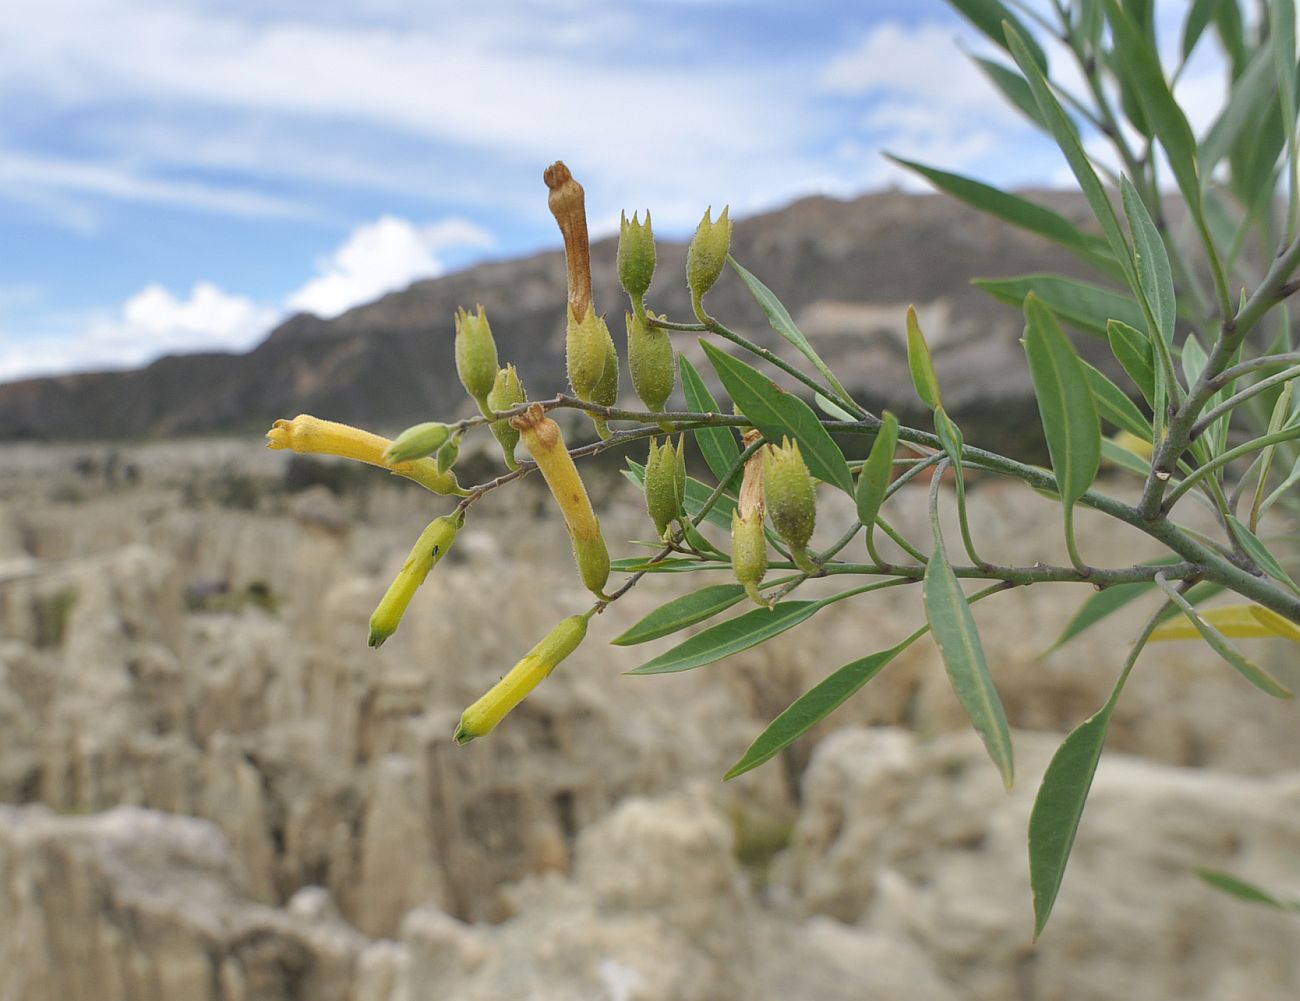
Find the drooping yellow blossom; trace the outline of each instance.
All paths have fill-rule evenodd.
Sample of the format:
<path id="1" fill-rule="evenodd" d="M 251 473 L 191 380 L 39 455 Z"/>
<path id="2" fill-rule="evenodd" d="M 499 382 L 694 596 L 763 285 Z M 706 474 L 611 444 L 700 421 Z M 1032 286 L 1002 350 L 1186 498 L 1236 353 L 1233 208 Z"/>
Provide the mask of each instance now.
<path id="1" fill-rule="evenodd" d="M 395 632 L 411 600 L 430 572 L 451 547 L 464 520 L 464 511 L 434 519 L 424 530 L 411 549 L 400 570 L 376 608 L 370 619 L 368 645 L 377 648 Z"/>
<path id="2" fill-rule="evenodd" d="M 1202 619 L 1230 638 L 1282 637 L 1300 643 L 1300 626 L 1264 606 L 1252 603 L 1220 606 L 1198 612 Z M 1158 627 L 1151 635 L 1151 641 L 1165 641 L 1191 639 L 1201 639 L 1201 635 L 1191 620 L 1180 615 Z"/>
<path id="3" fill-rule="evenodd" d="M 586 634 L 588 619 L 592 612 L 566 618 L 557 625 L 495 685 L 479 699 L 464 711 L 453 736 L 457 743 L 463 744 L 488 733 L 553 671 L 555 667 L 579 646 Z"/>
<path id="4" fill-rule="evenodd" d="M 546 415 L 540 404 L 533 404 L 524 414 L 510 419 L 511 423 L 519 432 L 557 502 L 569 533 L 577 564 L 585 586 L 600 598 L 605 599 L 603 589 L 609 575 L 610 563 L 608 551 L 597 518 L 582 480 L 566 446 L 559 426 Z"/>
<path id="5" fill-rule="evenodd" d="M 305 414 L 300 414 L 291 420 L 279 419 L 267 433 L 268 447 L 275 450 L 288 449 L 303 454 L 329 454 L 351 459 L 383 468 L 394 474 L 413 480 L 436 494 L 465 496 L 469 492 L 460 487 L 453 472 L 439 472 L 435 461 L 428 458 L 392 464 L 385 462 L 385 454 L 392 443 L 386 438 L 345 424 L 324 420 Z"/>

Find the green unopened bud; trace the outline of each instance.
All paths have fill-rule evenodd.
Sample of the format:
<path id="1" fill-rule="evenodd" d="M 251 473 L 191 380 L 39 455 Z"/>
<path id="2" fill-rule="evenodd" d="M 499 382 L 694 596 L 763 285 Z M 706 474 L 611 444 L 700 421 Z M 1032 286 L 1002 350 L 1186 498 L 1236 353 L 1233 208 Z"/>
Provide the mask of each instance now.
<path id="1" fill-rule="evenodd" d="M 407 428 L 386 448 L 384 455 L 385 461 L 389 463 L 405 462 L 433 454 L 447 441 L 450 432 L 445 424 L 437 422 L 426 422 Z"/>
<path id="2" fill-rule="evenodd" d="M 801 455 L 798 444 L 783 438 L 781 447 L 769 445 L 764 448 L 763 474 L 765 503 L 776 531 L 789 545 L 796 563 L 807 572 L 818 572 L 806 555 L 806 547 L 813 533 L 815 522 L 815 489 L 812 477 Z"/>
<path id="3" fill-rule="evenodd" d="M 569 655 L 578 647 L 586 635 L 588 615 L 575 615 L 561 621 L 492 688 L 463 712 L 454 734 L 456 743 L 464 744 L 491 731 Z"/>
<path id="4" fill-rule="evenodd" d="M 634 389 L 649 411 L 662 412 L 674 388 L 676 377 L 676 357 L 667 331 L 649 326 L 643 318 L 634 313 L 626 313 L 628 341 L 628 360 Z"/>
<path id="5" fill-rule="evenodd" d="M 711 219 L 711 208 L 706 211 L 688 248 L 687 261 L 687 280 L 696 314 L 703 320 L 702 298 L 716 282 L 724 267 L 729 250 L 732 226 L 728 213 L 730 207 L 725 207 L 716 222 Z"/>
<path id="6" fill-rule="evenodd" d="M 620 238 L 617 253 L 617 266 L 620 282 L 638 310 L 651 283 L 656 263 L 656 252 L 651 225 L 650 213 L 647 209 L 647 217 L 643 226 L 635 213 L 631 221 L 627 220 L 625 213 L 621 213 Z"/>
<path id="7" fill-rule="evenodd" d="M 648 459 L 645 469 L 644 487 L 648 512 L 660 537 L 664 537 L 681 510 L 680 495 L 676 480 L 676 458 L 671 440 L 666 438 L 661 446 L 653 437 L 650 442 Z"/>
<path id="8" fill-rule="evenodd" d="M 674 484 L 679 508 L 684 507 L 686 484 L 686 472 L 684 442 L 685 436 L 683 432 L 679 435 L 674 462 Z"/>
<path id="9" fill-rule="evenodd" d="M 487 397 L 490 410 L 498 413 L 507 411 L 527 400 L 527 395 L 519 379 L 515 366 L 509 364 L 498 371 L 492 390 Z M 490 429 L 500 444 L 506 464 L 512 470 L 518 470 L 518 464 L 514 453 L 520 437 L 519 432 L 511 426 L 507 418 L 491 423 Z"/>
<path id="10" fill-rule="evenodd" d="M 764 531 L 762 509 L 754 509 L 748 516 L 742 516 L 738 509 L 733 511 L 731 534 L 733 571 L 737 581 L 743 585 L 750 598 L 758 604 L 771 608 L 771 602 L 764 598 L 758 589 L 766 573 L 768 563 L 766 538 Z"/>
<path id="11" fill-rule="evenodd" d="M 436 518 L 426 527 L 410 551 L 399 572 L 371 616 L 368 645 L 377 649 L 396 630 L 406 609 L 415 593 L 433 568 L 451 547 L 464 520 L 463 511 L 455 515 Z"/>
<path id="12" fill-rule="evenodd" d="M 455 319 L 455 357 L 459 378 L 469 395 L 485 410 L 487 397 L 493 386 L 498 368 L 497 349 L 483 307 L 479 305 L 475 314 L 471 314 L 462 308 L 458 310 Z"/>
<path id="13" fill-rule="evenodd" d="M 570 384 L 574 392 L 580 399 L 591 401 L 604 375 L 608 359 L 607 339 L 611 340 L 605 321 L 589 308 L 580 321 L 570 307 L 568 314 L 566 337 L 566 365 Z"/>
<path id="14" fill-rule="evenodd" d="M 438 450 L 436 458 L 437 467 L 440 472 L 446 472 L 453 466 L 459 455 L 461 440 L 461 436 L 458 434 L 453 436 Z"/>
<path id="15" fill-rule="evenodd" d="M 601 325 L 604 329 L 605 341 L 605 362 L 601 377 L 592 394 L 592 402 L 608 407 L 614 407 L 618 401 L 620 374 L 620 362 L 617 350 L 611 334 L 601 319 Z M 610 434 L 606 420 L 593 414 L 592 420 L 601 439 L 607 439 Z"/>

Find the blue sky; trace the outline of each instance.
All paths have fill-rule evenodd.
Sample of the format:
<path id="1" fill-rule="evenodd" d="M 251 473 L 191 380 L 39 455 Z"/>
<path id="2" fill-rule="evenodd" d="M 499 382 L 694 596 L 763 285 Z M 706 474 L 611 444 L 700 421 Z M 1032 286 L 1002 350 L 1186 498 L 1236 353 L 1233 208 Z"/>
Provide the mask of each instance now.
<path id="1" fill-rule="evenodd" d="M 43 0 L 0 5 L 0 381 L 38 373 L 136 365 L 168 352 L 251 348 L 282 318 L 299 309 L 330 316 L 415 280 L 491 257 L 507 257 L 559 244 L 540 176 L 545 165 L 562 157 L 585 185 L 593 232 L 613 232 L 621 209 L 651 209 L 659 235 L 687 236 L 708 204 L 745 215 L 817 193 L 845 196 L 910 181 L 879 156 L 886 149 L 1008 185 L 1060 183 L 1060 154 L 1001 103 L 961 51 L 988 47 L 939 0 L 758 0 L 700 0 L 401 3 L 396 0 Z"/>

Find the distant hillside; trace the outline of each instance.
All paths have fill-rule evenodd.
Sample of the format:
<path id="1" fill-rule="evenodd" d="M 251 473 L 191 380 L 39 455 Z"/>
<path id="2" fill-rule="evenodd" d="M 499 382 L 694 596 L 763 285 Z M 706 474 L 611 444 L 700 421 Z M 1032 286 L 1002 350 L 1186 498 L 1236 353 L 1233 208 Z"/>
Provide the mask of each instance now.
<path id="1" fill-rule="evenodd" d="M 300 314 L 279 325 L 257 348 L 239 356 L 218 353 L 166 357 L 140 370 L 32 379 L 0 386 L 0 439 L 138 438 L 261 430 L 277 417 L 306 412 L 382 429 L 436 416 L 454 417 L 470 409 L 454 372 L 452 315 L 457 306 L 486 305 L 502 359 L 514 362 L 532 396 L 551 395 L 563 385 L 564 265 L 556 250 L 517 260 L 488 263 L 419 283 L 328 321 Z M 773 289 L 849 388 L 870 404 L 912 411 L 902 331 L 906 304 L 916 303 L 933 346 L 947 401 L 973 431 L 989 422 L 997 433 L 1017 428 L 1033 411 L 1028 376 L 1019 345 L 1021 322 L 1016 312 L 968 285 L 971 278 L 1056 270 L 1085 274 L 1070 255 L 939 196 L 884 192 L 846 201 L 815 197 L 735 224 L 733 255 Z M 684 276 L 685 245 L 661 243 L 650 305 L 676 319 L 691 317 Z M 779 342 L 735 276 L 726 274 L 707 301 L 715 314 L 774 348 Z M 625 303 L 614 272 L 615 242 L 607 239 L 593 248 L 596 301 L 621 344 Z M 1087 210 L 1075 196 L 1039 194 L 1065 215 L 1082 220 Z M 681 335 L 682 350 L 698 355 L 694 335 Z"/>

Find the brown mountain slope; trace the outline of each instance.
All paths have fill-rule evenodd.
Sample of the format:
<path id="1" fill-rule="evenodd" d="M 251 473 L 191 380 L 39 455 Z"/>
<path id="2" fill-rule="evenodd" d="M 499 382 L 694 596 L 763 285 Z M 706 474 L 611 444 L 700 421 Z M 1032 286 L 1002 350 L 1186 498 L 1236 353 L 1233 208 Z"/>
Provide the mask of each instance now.
<path id="1" fill-rule="evenodd" d="M 140 370 L 34 379 L 0 386 L 0 438 L 131 438 L 259 430 L 276 417 L 306 412 L 379 428 L 395 428 L 416 420 L 460 415 L 470 410 L 454 372 L 452 315 L 457 306 L 486 305 L 503 360 L 514 361 L 533 397 L 549 396 L 563 386 L 564 267 L 559 251 L 492 263 L 416 284 L 326 322 L 308 314 L 291 317 L 246 355 L 209 354 L 166 357 Z M 1017 313 L 968 285 L 971 277 L 1012 275 L 1049 270 L 1084 273 L 1073 257 L 939 196 L 883 192 L 845 201 L 814 197 L 736 224 L 732 254 L 773 289 L 850 389 L 868 403 L 913 412 L 902 338 L 905 305 L 915 303 L 932 344 L 948 404 L 975 429 L 992 420 L 991 430 L 1014 428 L 1033 412 L 1028 376 L 1017 340 L 1022 326 Z M 738 279 L 727 273 L 708 298 L 713 313 L 763 343 L 783 349 Z M 650 305 L 674 318 L 689 318 L 682 245 L 662 243 Z M 615 242 L 606 239 L 593 247 L 596 299 L 621 344 L 625 301 L 614 273 Z M 1081 218 L 1082 202 L 1066 195 L 1048 194 L 1056 210 Z M 681 348 L 698 358 L 694 335 L 682 335 Z"/>

